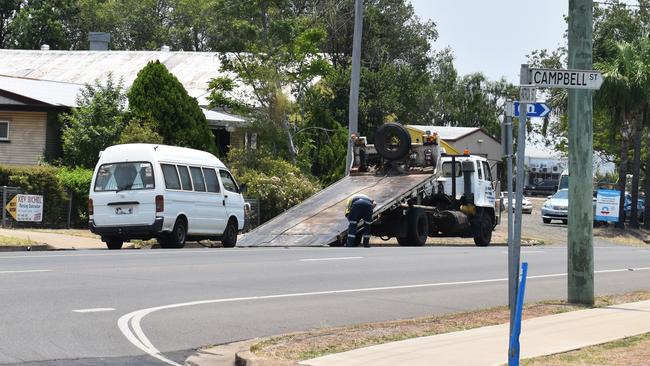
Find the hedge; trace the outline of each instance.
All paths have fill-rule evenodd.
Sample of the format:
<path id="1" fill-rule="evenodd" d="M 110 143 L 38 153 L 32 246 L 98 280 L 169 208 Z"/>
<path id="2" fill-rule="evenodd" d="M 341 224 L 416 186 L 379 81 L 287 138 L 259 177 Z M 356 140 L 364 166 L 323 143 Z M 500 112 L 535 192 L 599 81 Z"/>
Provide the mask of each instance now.
<path id="1" fill-rule="evenodd" d="M 24 193 L 42 195 L 44 199 L 43 216 L 43 226 L 64 227 L 67 223 L 69 199 L 72 198 L 71 224 L 76 227 L 86 227 L 88 218 L 87 207 L 88 191 L 92 177 L 92 170 L 79 168 L 73 170 L 65 168 L 59 168 L 48 166 L 6 166 L 0 165 L 0 186 L 19 187 Z"/>

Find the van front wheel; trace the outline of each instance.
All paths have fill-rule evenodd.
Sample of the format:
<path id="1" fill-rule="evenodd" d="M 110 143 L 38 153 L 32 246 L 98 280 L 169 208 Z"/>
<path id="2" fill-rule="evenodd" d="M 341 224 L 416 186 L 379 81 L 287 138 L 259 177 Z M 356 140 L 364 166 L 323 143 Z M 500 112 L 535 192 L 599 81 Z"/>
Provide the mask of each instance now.
<path id="1" fill-rule="evenodd" d="M 230 219 L 225 230 L 221 241 L 223 246 L 226 248 L 230 248 L 235 247 L 237 240 L 237 225 L 236 220 Z"/>

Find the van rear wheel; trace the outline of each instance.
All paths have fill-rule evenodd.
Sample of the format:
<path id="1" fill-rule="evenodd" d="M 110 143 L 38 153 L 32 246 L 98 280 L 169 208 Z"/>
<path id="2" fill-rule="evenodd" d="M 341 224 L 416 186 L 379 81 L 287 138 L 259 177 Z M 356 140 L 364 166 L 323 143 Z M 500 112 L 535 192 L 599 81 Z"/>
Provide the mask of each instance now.
<path id="1" fill-rule="evenodd" d="M 185 244 L 187 233 L 187 225 L 185 221 L 181 218 L 177 219 L 171 232 L 160 239 L 160 244 L 162 248 L 183 248 Z"/>
<path id="2" fill-rule="evenodd" d="M 108 249 L 113 250 L 121 249 L 123 245 L 124 240 L 117 238 L 107 238 L 104 240 L 106 244 Z"/>
<path id="3" fill-rule="evenodd" d="M 230 219 L 223 234 L 222 241 L 221 239 L 222 245 L 226 248 L 230 248 L 235 247 L 237 240 L 237 232 L 238 230 L 236 221 L 234 219 Z"/>

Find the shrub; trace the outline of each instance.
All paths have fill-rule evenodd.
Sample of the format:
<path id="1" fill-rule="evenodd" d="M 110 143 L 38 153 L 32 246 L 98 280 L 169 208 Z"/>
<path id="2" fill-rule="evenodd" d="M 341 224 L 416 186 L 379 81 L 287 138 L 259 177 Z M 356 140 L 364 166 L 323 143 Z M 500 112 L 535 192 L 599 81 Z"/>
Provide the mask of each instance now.
<path id="1" fill-rule="evenodd" d="M 315 179 L 304 174 L 295 166 L 286 161 L 272 157 L 270 153 L 264 151 L 232 149 L 228 156 L 229 165 L 237 180 L 242 184 L 246 184 L 248 188 L 247 196 L 256 198 L 260 200 L 260 218 L 263 223 L 306 199 L 319 191 L 321 187 Z"/>
<path id="2" fill-rule="evenodd" d="M 55 173 L 65 191 L 72 195 L 72 211 L 71 220 L 73 226 L 85 226 L 88 221 L 88 214 L 87 205 L 89 190 L 92 178 L 93 170 L 81 168 L 70 169 L 65 167 L 60 169 Z"/>

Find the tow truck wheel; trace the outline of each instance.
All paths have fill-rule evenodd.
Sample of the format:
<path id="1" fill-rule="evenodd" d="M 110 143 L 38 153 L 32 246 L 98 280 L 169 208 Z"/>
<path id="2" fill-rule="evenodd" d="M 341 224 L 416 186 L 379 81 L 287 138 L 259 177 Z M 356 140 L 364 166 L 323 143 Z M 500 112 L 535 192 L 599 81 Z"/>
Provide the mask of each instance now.
<path id="1" fill-rule="evenodd" d="M 406 217 L 407 223 L 407 237 L 403 238 L 397 238 L 398 242 L 400 246 L 421 246 L 425 245 L 428 235 L 429 230 L 428 221 L 428 217 L 425 211 L 420 208 L 412 208 L 408 210 Z"/>
<path id="2" fill-rule="evenodd" d="M 481 220 L 481 226 L 479 236 L 474 238 L 475 245 L 480 247 L 484 247 L 489 245 L 491 240 L 492 232 L 493 227 L 492 220 L 488 212 L 483 212 Z"/>
<path id="3" fill-rule="evenodd" d="M 411 146 L 411 138 L 407 129 L 399 123 L 387 123 L 380 126 L 375 133 L 374 144 L 378 154 L 388 160 L 398 160 L 407 156 Z"/>

